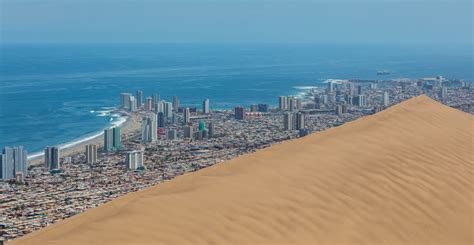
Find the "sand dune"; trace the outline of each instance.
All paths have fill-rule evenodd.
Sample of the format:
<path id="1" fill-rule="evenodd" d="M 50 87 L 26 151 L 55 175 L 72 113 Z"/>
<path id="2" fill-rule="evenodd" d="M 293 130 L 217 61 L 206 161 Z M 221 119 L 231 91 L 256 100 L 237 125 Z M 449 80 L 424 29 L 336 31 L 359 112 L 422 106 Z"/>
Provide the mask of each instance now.
<path id="1" fill-rule="evenodd" d="M 424 96 L 419 96 L 382 112 L 332 129 L 271 147 L 194 173 L 190 173 L 163 184 L 124 196 L 94 209 L 16 240 L 10 244 L 474 244 L 474 225 L 473 116 L 442 105 Z"/>

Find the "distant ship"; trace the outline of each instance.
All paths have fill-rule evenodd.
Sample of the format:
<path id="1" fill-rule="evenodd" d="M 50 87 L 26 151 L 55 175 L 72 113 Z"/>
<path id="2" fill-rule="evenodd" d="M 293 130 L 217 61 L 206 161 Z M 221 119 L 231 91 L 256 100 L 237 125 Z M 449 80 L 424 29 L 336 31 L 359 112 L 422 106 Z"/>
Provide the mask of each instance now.
<path id="1" fill-rule="evenodd" d="M 379 70 L 381 71 L 377 71 L 377 75 L 387 75 L 391 74 L 391 72 L 387 70 Z"/>

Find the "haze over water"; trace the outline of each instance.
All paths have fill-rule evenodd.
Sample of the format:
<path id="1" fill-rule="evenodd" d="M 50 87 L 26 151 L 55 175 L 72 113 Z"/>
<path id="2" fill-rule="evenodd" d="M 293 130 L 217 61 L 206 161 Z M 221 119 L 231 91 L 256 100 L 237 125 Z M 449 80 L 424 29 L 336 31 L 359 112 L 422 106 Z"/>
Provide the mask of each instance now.
<path id="1" fill-rule="evenodd" d="M 346 45 L 258 44 L 222 45 L 200 44 L 155 45 L 149 44 L 63 44 L 59 45 L 45 44 L 11 44 L 2 46 L 0 69 L 0 95 L 1 99 L 0 122 L 0 146 L 24 145 L 29 152 L 41 151 L 47 145 L 63 144 L 96 133 L 119 119 L 107 112 L 119 103 L 119 92 L 134 92 L 138 89 L 143 90 L 145 97 L 156 91 L 167 101 L 174 95 L 180 96 L 181 104 L 200 107 L 202 99 L 210 98 L 212 108 L 231 108 L 237 105 L 248 106 L 253 103 L 267 103 L 275 106 L 278 96 L 301 93 L 299 87 L 320 85 L 327 79 L 381 79 L 406 77 L 415 78 L 442 75 L 449 78 L 473 79 L 472 68 L 472 52 L 461 50 L 447 54 L 417 47 L 410 47 Z M 383 69 L 391 70 L 392 74 L 388 76 L 377 76 L 376 72 Z"/>

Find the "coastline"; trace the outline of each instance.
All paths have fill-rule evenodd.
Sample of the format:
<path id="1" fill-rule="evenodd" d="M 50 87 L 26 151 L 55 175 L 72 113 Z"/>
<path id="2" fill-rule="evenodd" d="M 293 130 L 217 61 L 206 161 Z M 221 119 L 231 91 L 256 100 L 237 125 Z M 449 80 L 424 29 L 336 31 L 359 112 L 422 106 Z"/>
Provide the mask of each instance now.
<path id="1" fill-rule="evenodd" d="M 61 158 L 71 156 L 85 151 L 84 147 L 88 144 L 96 144 L 99 148 L 103 146 L 103 132 L 104 128 L 97 132 L 93 135 L 85 137 L 75 140 L 59 145 L 61 152 Z M 111 123 L 108 127 L 117 127 L 117 126 L 121 128 L 121 134 L 127 134 L 138 130 L 140 126 L 139 121 L 139 115 L 135 115 L 124 112 L 119 112 L 120 116 L 118 120 Z M 28 156 L 28 165 L 33 166 L 41 164 L 45 161 L 43 160 L 44 152 L 38 152 Z"/>

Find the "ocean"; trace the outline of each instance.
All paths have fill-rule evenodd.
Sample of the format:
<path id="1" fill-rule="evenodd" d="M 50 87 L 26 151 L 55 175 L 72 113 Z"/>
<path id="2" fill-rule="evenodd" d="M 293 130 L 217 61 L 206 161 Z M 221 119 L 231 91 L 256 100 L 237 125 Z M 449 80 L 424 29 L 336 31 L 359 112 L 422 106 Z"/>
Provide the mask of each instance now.
<path id="1" fill-rule="evenodd" d="M 424 47 L 401 47 L 377 45 L 320 45 L 298 44 L 66 44 L 1 44 L 0 53 L 0 147 L 22 145 L 31 153 L 39 152 L 46 146 L 72 144 L 97 134 L 112 124 L 119 125 L 125 119 L 110 113 L 119 103 L 119 92 L 134 92 L 138 89 L 143 90 L 145 97 L 158 92 L 163 99 L 171 101 L 173 95 L 179 96 L 182 105 L 200 106 L 203 99 L 210 98 L 211 109 L 231 108 L 237 105 L 249 106 L 254 103 L 277 104 L 278 96 L 298 94 L 307 86 L 322 86 L 327 79 L 375 79 L 432 77 L 437 75 L 473 81 L 473 53 L 469 48 L 444 50 Z M 377 76 L 377 70 L 391 70 L 391 75 Z"/>

